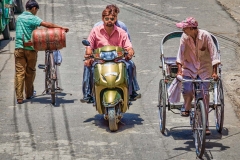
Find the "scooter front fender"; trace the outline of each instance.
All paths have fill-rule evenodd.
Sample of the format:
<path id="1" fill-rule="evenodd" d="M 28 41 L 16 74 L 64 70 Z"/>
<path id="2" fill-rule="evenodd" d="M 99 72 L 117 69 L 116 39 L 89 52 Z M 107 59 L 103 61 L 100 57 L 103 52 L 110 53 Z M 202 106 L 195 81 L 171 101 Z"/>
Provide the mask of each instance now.
<path id="1" fill-rule="evenodd" d="M 120 93 L 116 90 L 106 90 L 103 95 L 103 100 L 102 102 L 104 107 L 112 107 L 114 106 L 123 100 Z"/>

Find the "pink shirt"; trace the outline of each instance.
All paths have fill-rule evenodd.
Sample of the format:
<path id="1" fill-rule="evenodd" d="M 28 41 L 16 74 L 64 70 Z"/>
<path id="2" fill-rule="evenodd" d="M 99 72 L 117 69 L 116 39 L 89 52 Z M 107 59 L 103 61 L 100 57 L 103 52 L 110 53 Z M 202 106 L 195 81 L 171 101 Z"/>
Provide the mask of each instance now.
<path id="1" fill-rule="evenodd" d="M 177 63 L 180 63 L 182 66 L 182 72 L 184 76 L 189 76 L 193 78 L 197 78 L 197 74 L 202 79 L 210 78 L 212 76 L 213 68 L 212 66 L 216 64 L 220 63 L 220 54 L 219 54 L 215 45 L 213 41 L 210 33 L 204 30 L 198 29 L 198 33 L 196 41 L 196 46 L 192 38 L 193 37 L 187 36 L 184 32 L 180 40 L 180 45 L 177 56 Z"/>
<path id="2" fill-rule="evenodd" d="M 118 28 L 115 24 L 114 27 L 114 29 L 111 34 L 110 36 L 109 36 L 104 28 L 104 25 L 100 25 L 98 26 L 97 26 L 92 29 L 88 38 L 88 40 L 92 49 L 96 49 L 107 45 L 117 46 L 121 47 L 125 49 L 132 48 L 132 45 L 130 41 L 126 32 L 127 31 L 125 31 L 119 27 Z"/>

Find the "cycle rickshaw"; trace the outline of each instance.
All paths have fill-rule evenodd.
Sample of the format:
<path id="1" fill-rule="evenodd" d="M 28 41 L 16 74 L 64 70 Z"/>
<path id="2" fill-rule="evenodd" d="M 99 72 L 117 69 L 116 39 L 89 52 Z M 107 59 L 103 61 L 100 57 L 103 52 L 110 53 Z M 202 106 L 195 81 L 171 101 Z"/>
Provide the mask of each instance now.
<path id="1" fill-rule="evenodd" d="M 166 110 L 171 111 L 174 109 L 180 110 L 184 102 L 172 103 L 169 100 L 169 95 L 167 90 L 173 81 L 177 76 L 176 76 L 178 69 L 176 63 L 176 57 L 173 56 L 169 57 L 165 56 L 163 49 L 163 45 L 169 40 L 175 38 L 180 38 L 183 32 L 181 31 L 176 31 L 168 34 L 162 39 L 160 48 L 161 54 L 160 58 L 162 63 L 162 70 L 163 78 L 160 80 L 159 85 L 158 101 L 159 115 L 160 130 L 164 135 L 166 124 Z M 198 88 L 198 84 L 204 82 L 201 80 L 191 80 L 194 84 L 195 93 L 194 98 L 194 102 L 192 102 L 192 108 L 190 114 L 190 124 L 192 129 L 196 151 L 197 157 L 201 158 L 205 151 L 205 144 L 206 122 L 206 116 L 205 107 L 201 98 L 198 93 L 200 89 Z M 212 80 L 208 80 L 210 83 L 209 94 L 211 94 L 211 98 L 209 104 L 209 112 L 214 111 L 215 119 L 216 130 L 221 133 L 223 128 L 224 114 L 224 99 L 222 82 L 221 77 L 221 65 L 218 65 L 218 73 L 219 79 L 216 81 Z M 215 36 L 211 35 L 218 52 L 220 58 L 220 54 L 218 42 Z M 185 79 L 181 82 L 184 83 Z"/>

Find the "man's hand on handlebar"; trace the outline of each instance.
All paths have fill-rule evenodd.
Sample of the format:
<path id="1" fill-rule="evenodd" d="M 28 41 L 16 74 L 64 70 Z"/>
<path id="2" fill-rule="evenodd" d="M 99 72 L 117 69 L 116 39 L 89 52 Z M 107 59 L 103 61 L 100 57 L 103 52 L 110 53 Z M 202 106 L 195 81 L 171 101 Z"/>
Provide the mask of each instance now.
<path id="1" fill-rule="evenodd" d="M 90 58 L 91 57 L 93 56 L 90 54 L 85 54 L 84 57 L 86 59 Z"/>
<path id="2" fill-rule="evenodd" d="M 218 80 L 217 67 L 219 64 L 215 64 L 213 67 L 212 79 L 213 78 L 216 82 Z"/>
<path id="3" fill-rule="evenodd" d="M 182 71 L 178 71 L 177 74 L 178 75 L 182 76 Z"/>
<path id="4" fill-rule="evenodd" d="M 130 47 L 127 51 L 128 54 L 126 54 L 125 58 L 127 61 L 132 59 L 132 58 L 134 55 L 134 50 L 131 48 Z"/>
<path id="5" fill-rule="evenodd" d="M 85 55 L 84 56 L 85 60 L 84 65 L 90 67 L 92 64 L 94 60 L 93 58 L 92 51 L 91 47 L 87 46 L 86 49 Z"/>
<path id="6" fill-rule="evenodd" d="M 218 76 L 215 72 L 214 74 L 213 72 L 212 77 L 215 81 L 217 81 L 219 77 Z"/>
<path id="7" fill-rule="evenodd" d="M 92 64 L 94 60 L 93 58 L 87 58 L 89 59 L 85 59 L 84 64 L 86 66 L 90 67 Z"/>

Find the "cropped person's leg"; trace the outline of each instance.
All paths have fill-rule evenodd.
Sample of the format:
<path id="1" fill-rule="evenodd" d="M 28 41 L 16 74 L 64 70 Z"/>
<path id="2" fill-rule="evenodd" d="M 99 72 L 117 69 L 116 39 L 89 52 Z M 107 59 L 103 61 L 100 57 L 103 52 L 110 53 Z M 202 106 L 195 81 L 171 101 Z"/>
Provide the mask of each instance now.
<path id="1" fill-rule="evenodd" d="M 202 83 L 200 86 L 200 88 L 204 91 L 202 92 L 203 98 L 203 102 L 205 106 L 206 116 L 206 124 L 207 126 L 206 131 L 206 135 L 210 135 L 211 133 L 211 131 L 209 129 L 209 122 L 208 118 L 209 106 L 209 98 L 210 100 L 209 91 L 210 83 L 206 82 L 207 83 Z"/>
<path id="2" fill-rule="evenodd" d="M 137 81 L 136 68 L 136 67 L 133 61 L 131 60 L 128 61 L 129 67 L 128 67 L 130 78 L 131 86 L 128 87 L 131 87 L 132 91 L 130 95 L 130 99 L 133 100 L 137 100 L 135 99 L 141 98 L 141 94 L 138 94 L 136 91 L 140 90 L 140 88 Z"/>
<path id="3" fill-rule="evenodd" d="M 182 83 L 182 93 L 184 101 L 184 107 L 186 112 L 181 114 L 184 116 L 184 115 L 188 116 L 189 115 L 189 111 L 190 111 L 192 107 L 193 93 L 193 84 L 190 82 L 186 82 Z M 185 79 L 191 79 L 191 77 L 185 76 L 182 77 Z M 182 112 L 184 112 L 183 110 Z"/>
<path id="4" fill-rule="evenodd" d="M 133 72 L 132 70 L 133 77 L 132 81 L 133 79 L 133 90 L 136 91 L 140 90 L 139 84 L 138 84 L 137 80 L 136 67 L 135 63 L 131 60 L 129 62 L 132 67 Z"/>
<path id="5" fill-rule="evenodd" d="M 83 98 L 79 100 L 83 103 L 89 102 L 90 98 L 91 98 L 92 90 L 92 79 L 91 81 L 92 77 L 92 71 L 91 73 L 92 67 L 90 66 L 91 67 L 87 66 L 84 65 L 83 79 L 82 84 L 82 88 Z"/>
<path id="6" fill-rule="evenodd" d="M 32 98 L 34 90 L 34 86 L 33 84 L 35 79 L 36 73 L 36 69 L 37 55 L 37 51 L 35 51 L 25 50 L 25 53 L 27 62 L 26 66 L 25 81 L 25 95 L 27 99 L 28 99 Z"/>

